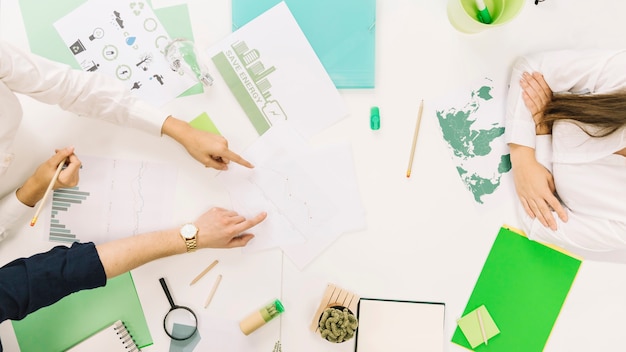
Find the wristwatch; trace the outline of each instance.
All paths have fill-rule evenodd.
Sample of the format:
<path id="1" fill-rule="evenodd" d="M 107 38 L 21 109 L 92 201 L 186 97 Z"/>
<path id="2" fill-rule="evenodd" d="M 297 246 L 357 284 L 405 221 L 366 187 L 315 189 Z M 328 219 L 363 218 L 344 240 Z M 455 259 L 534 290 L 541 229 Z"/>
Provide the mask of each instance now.
<path id="1" fill-rule="evenodd" d="M 187 252 L 192 252 L 196 250 L 197 246 L 197 240 L 198 228 L 192 223 L 187 223 L 181 227 L 179 232 L 181 236 L 185 242 L 187 250 Z"/>

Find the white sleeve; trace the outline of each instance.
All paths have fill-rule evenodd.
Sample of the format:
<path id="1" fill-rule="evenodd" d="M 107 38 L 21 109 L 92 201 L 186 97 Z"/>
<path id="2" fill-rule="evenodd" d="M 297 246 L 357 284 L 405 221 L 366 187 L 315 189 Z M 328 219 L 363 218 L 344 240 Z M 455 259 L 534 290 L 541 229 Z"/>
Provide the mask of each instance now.
<path id="1" fill-rule="evenodd" d="M 16 191 L 15 190 L 0 199 L 0 242 L 7 236 L 17 223 L 23 220 L 29 213 L 34 215 L 34 209 L 20 202 L 16 195 Z"/>
<path id="2" fill-rule="evenodd" d="M 618 250 L 626 250 L 626 223 L 612 220 L 579 214 L 566 210 L 568 213 L 568 222 L 563 222 L 553 211 L 553 215 L 557 224 L 557 230 L 555 231 L 543 226 L 537 219 L 532 219 L 521 209 L 519 213 L 522 217 L 525 231 L 530 239 L 541 242 L 553 244 L 576 253 L 579 249 L 586 252 L 608 252 Z"/>
<path id="3" fill-rule="evenodd" d="M 626 86 L 626 75 L 621 74 L 626 64 L 626 50 L 560 50 L 529 55 L 517 59 L 512 70 L 507 101 L 505 138 L 508 143 L 513 143 L 535 148 L 535 126 L 530 112 L 526 107 L 522 98 L 522 90 L 519 82 L 524 72 L 541 72 L 553 92 L 596 93 L 609 92 Z"/>
<path id="4" fill-rule="evenodd" d="M 27 95 L 47 104 L 57 104 L 64 109 L 80 115 L 97 118 L 120 125 L 136 128 L 157 136 L 161 135 L 161 129 L 167 115 L 143 101 L 131 95 L 130 91 L 115 79 L 96 73 L 85 72 L 30 54 L 25 53 L 7 43 L 0 41 L 0 80 L 14 92 Z"/>

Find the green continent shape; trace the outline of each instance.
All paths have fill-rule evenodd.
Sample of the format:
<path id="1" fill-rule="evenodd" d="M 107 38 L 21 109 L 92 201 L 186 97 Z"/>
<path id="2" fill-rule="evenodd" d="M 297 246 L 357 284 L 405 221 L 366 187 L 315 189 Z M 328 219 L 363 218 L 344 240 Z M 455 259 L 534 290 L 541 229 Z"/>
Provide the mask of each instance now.
<path id="1" fill-rule="evenodd" d="M 507 155 L 502 155 L 501 158 L 500 162 L 498 166 L 498 173 L 503 174 L 508 172 L 511 170 L 512 166 L 510 158 L 510 154 L 505 154 Z"/>
<path id="2" fill-rule="evenodd" d="M 490 153 L 492 149 L 490 145 L 491 142 L 504 134 L 504 127 L 494 127 L 489 129 L 473 130 L 470 128 L 475 121 L 471 119 L 472 112 L 468 110 L 457 111 L 456 109 L 451 109 L 447 111 L 437 111 L 436 114 L 441 127 L 444 139 L 452 149 L 455 156 L 465 159 L 480 156 L 484 156 Z"/>
<path id="3" fill-rule="evenodd" d="M 486 86 L 482 86 L 475 92 L 478 97 L 484 100 L 489 100 L 493 98 L 491 94 L 492 87 Z"/>
<path id="4" fill-rule="evenodd" d="M 483 204 L 485 204 L 481 198 L 485 195 L 492 194 L 499 187 L 501 175 L 499 175 L 493 180 L 486 178 L 474 173 L 470 175 L 467 170 L 466 170 L 461 167 L 457 167 L 458 172 L 466 186 L 472 193 L 476 202 Z"/>

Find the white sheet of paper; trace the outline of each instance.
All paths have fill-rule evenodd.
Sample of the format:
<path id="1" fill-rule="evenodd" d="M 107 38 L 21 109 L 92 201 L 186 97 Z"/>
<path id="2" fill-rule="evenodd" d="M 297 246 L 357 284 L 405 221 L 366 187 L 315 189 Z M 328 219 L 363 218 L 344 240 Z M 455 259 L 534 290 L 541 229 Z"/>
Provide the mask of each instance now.
<path id="1" fill-rule="evenodd" d="M 365 227 L 365 212 L 360 199 L 351 150 L 348 143 L 311 149 L 289 124 L 272 127 L 243 153 L 243 157 L 255 165 L 255 169 L 248 169 L 235 165 L 226 173 L 218 175 L 227 187 L 233 203 L 233 208 L 244 216 L 252 216 L 261 211 L 268 211 L 268 219 L 254 228 L 255 238 L 243 250 L 254 251 L 280 246 L 291 260 L 301 269 L 316 257 L 342 233 L 361 229 Z"/>
<path id="2" fill-rule="evenodd" d="M 207 53 L 211 59 L 213 67 L 209 67 L 209 72 L 218 72 L 214 85 L 216 91 L 230 89 L 247 117 L 242 118 L 253 125 L 259 135 L 265 133 L 271 126 L 286 122 L 293 124 L 295 129 L 307 138 L 328 127 L 346 116 L 347 110 L 340 95 L 285 3 L 281 2 L 208 49 Z M 232 112 L 228 115 L 210 114 L 219 128 L 221 123 L 220 118 L 232 119 L 238 116 Z M 210 99 L 219 97 L 211 94 Z"/>
<path id="3" fill-rule="evenodd" d="M 417 351 L 444 352 L 444 329 L 445 305 L 440 303 L 430 303 L 399 301 L 391 301 L 360 298 L 358 316 L 359 323 L 356 340 L 356 352 L 377 352 L 381 351 L 410 352 Z"/>
<path id="4" fill-rule="evenodd" d="M 164 164 L 86 156 L 81 156 L 80 184 L 72 189 L 60 189 L 54 191 L 45 214 L 44 239 L 57 242 L 92 241 L 96 244 L 145 232 L 161 229 L 173 225 L 168 222 L 175 196 L 175 188 L 166 186 L 176 184 L 177 172 L 175 168 Z"/>
<path id="5" fill-rule="evenodd" d="M 168 34 L 148 4 L 142 1 L 132 2 L 117 0 L 89 0 L 53 24 L 83 70 L 97 72 L 116 78 L 137 96 L 156 106 L 160 106 L 172 100 L 197 83 L 192 77 L 182 76 L 171 70 L 163 53 L 170 40 Z"/>
<path id="6" fill-rule="evenodd" d="M 338 238 L 342 233 L 364 229 L 366 224 L 365 210 L 361 201 L 353 160 L 352 151 L 348 143 L 327 146 L 299 154 L 297 159 L 302 161 L 301 165 L 321 187 L 322 192 L 336 204 L 334 216 L 313 234 L 308 236 L 306 243 L 286 244 L 282 246 L 284 252 L 294 263 L 298 268 L 302 269 L 312 261 Z"/>

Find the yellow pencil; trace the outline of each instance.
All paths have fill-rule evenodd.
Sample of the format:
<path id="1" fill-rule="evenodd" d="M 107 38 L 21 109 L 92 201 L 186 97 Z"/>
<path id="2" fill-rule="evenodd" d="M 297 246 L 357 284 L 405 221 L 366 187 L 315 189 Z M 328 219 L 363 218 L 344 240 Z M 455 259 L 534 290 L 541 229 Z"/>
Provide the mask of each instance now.
<path id="1" fill-rule="evenodd" d="M 212 263 L 199 274 L 190 282 L 190 286 L 194 284 L 216 265 L 218 264 L 218 260 L 214 260 Z"/>
<path id="2" fill-rule="evenodd" d="M 488 345 L 488 341 L 484 327 L 480 309 L 477 310 L 477 315 L 480 328 L 484 344 L 487 345 Z"/>
<path id="3" fill-rule="evenodd" d="M 65 165 L 66 159 L 63 159 L 58 166 L 55 173 L 48 186 L 41 200 L 37 210 L 32 219 L 30 223 L 30 227 L 34 226 L 38 219 L 38 217 L 44 205 L 49 194 L 57 180 L 64 165 Z"/>
<path id="4" fill-rule="evenodd" d="M 422 98 L 420 105 L 417 117 L 412 144 L 412 146 L 409 159 L 409 164 L 407 170 L 406 177 L 409 178 L 411 174 L 413 160 L 419 131 L 423 109 L 423 100 Z"/>
<path id="5" fill-rule="evenodd" d="M 221 281 L 222 277 L 221 273 L 220 275 L 218 275 L 213 287 L 205 303 L 204 308 L 208 308 L 207 307 L 211 301 Z"/>

